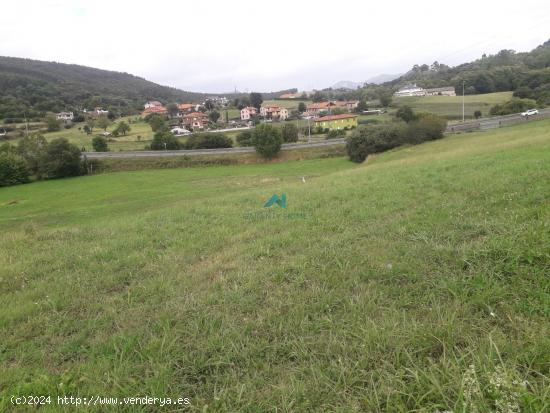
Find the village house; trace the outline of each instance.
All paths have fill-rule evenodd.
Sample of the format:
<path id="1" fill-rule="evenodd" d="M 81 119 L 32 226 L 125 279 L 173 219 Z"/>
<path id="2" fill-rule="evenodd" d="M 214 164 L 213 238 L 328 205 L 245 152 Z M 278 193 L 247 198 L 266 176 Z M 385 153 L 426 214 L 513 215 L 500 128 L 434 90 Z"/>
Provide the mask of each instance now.
<path id="1" fill-rule="evenodd" d="M 298 93 L 286 93 L 279 96 L 279 99 L 295 99 L 300 97 L 302 95 Z"/>
<path id="2" fill-rule="evenodd" d="M 357 115 L 349 114 L 340 114 L 338 115 L 331 115 L 320 117 L 314 120 L 314 126 L 317 128 L 333 130 L 344 130 L 354 128 L 358 125 L 357 119 Z"/>
<path id="3" fill-rule="evenodd" d="M 257 115 L 257 109 L 254 107 L 246 107 L 242 109 L 241 110 L 240 114 L 241 120 L 249 120 Z"/>
<path id="4" fill-rule="evenodd" d="M 108 116 L 109 112 L 110 111 L 105 110 L 101 107 L 97 107 L 92 111 L 88 111 L 85 109 L 84 108 L 83 113 L 87 114 L 89 116 L 93 117 Z"/>
<path id="5" fill-rule="evenodd" d="M 144 109 L 146 109 L 154 107 L 162 107 L 162 103 L 158 101 L 149 101 L 144 104 Z"/>
<path id="6" fill-rule="evenodd" d="M 142 112 L 142 116 L 146 116 L 150 114 L 156 113 L 159 114 L 164 115 L 168 113 L 168 110 L 163 106 L 151 106 L 147 108 Z"/>
<path id="7" fill-rule="evenodd" d="M 348 101 L 338 101 L 334 102 L 336 106 L 336 107 L 340 107 L 345 109 L 349 111 L 350 112 L 354 111 L 358 106 L 359 105 L 359 101 L 357 100 L 352 100 Z"/>
<path id="8" fill-rule="evenodd" d="M 74 117 L 74 113 L 72 112 L 61 112 L 56 114 L 56 119 L 59 120 L 68 121 L 72 121 Z"/>
<path id="9" fill-rule="evenodd" d="M 317 115 L 322 112 L 327 112 L 336 105 L 332 102 L 328 101 L 326 102 L 318 102 L 310 104 L 306 106 L 307 111 L 310 116 L 314 116 Z"/>
<path id="10" fill-rule="evenodd" d="M 287 119 L 289 114 L 286 108 L 274 105 L 268 106 L 262 106 L 260 109 L 260 114 L 266 119 L 279 120 L 283 121 Z"/>
<path id="11" fill-rule="evenodd" d="M 439 88 L 425 89 L 426 95 L 427 96 L 456 96 L 456 92 L 454 87 L 443 87 Z"/>
<path id="12" fill-rule="evenodd" d="M 192 128 L 193 130 L 198 129 L 202 129 L 209 124 L 208 116 L 204 113 L 200 112 L 193 112 L 183 115 L 183 124 L 187 129 Z"/>
<path id="13" fill-rule="evenodd" d="M 421 96 L 425 96 L 426 92 L 423 88 L 419 87 L 415 84 L 410 84 L 401 88 L 396 92 L 394 94 L 395 97 L 400 97 Z"/>
<path id="14" fill-rule="evenodd" d="M 191 103 L 182 103 L 177 105 L 178 109 L 177 117 L 183 117 L 185 114 L 190 113 L 197 110 L 196 107 L 198 105 Z"/>

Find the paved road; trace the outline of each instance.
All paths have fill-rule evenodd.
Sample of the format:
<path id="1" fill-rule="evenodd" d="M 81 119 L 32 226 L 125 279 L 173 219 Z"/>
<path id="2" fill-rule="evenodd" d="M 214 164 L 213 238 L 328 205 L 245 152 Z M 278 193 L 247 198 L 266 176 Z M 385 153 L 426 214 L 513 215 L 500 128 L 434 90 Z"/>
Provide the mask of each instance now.
<path id="1" fill-rule="evenodd" d="M 152 157 L 188 156 L 213 155 L 234 154 L 255 152 L 254 147 L 239 147 L 237 148 L 213 149 L 183 150 L 155 151 L 135 151 L 103 152 L 83 152 L 82 156 L 88 159 L 115 158 L 129 158 Z M 341 138 L 337 139 L 333 139 L 316 142 L 301 144 L 282 144 L 282 150 L 289 150 L 330 146 L 344 144 L 346 139 Z"/>
<path id="2" fill-rule="evenodd" d="M 550 108 L 545 109 L 540 109 L 538 115 L 534 115 L 527 118 L 518 113 L 509 115 L 492 117 L 490 118 L 485 118 L 474 121 L 469 121 L 462 123 L 449 124 L 445 132 L 450 133 L 473 130 L 483 130 L 492 129 L 528 121 L 534 121 L 550 117 Z"/>

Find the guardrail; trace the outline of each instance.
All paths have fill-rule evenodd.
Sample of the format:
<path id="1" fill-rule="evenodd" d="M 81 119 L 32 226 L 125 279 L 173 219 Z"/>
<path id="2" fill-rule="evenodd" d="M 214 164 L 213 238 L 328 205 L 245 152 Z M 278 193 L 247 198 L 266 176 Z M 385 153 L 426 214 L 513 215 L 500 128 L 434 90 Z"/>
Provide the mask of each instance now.
<path id="1" fill-rule="evenodd" d="M 501 127 L 510 126 L 516 124 L 550 118 L 550 109 L 541 109 L 538 114 L 526 117 L 519 114 L 514 114 L 489 118 L 482 119 L 475 121 L 470 121 L 462 123 L 448 125 L 446 131 L 447 134 L 466 132 L 478 130 L 482 130 L 493 129 Z"/>

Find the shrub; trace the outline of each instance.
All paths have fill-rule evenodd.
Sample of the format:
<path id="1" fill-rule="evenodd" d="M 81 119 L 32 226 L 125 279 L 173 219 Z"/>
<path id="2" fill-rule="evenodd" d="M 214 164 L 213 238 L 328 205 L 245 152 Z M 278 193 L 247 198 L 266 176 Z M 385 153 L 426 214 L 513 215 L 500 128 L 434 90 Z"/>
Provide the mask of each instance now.
<path id="1" fill-rule="evenodd" d="M 257 152 L 265 158 L 270 159 L 279 153 L 283 142 L 282 134 L 280 128 L 278 128 L 268 124 L 261 124 L 254 129 L 253 136 L 254 145 Z"/>
<path id="2" fill-rule="evenodd" d="M 514 98 L 510 100 L 501 104 L 497 104 L 490 109 L 490 114 L 499 116 L 517 113 L 536 107 L 537 104 L 538 103 L 531 99 L 526 99 Z"/>
<path id="3" fill-rule="evenodd" d="M 157 132 L 154 136 L 151 144 L 150 145 L 150 149 L 155 150 L 176 150 L 181 149 L 181 144 L 177 138 L 170 132 Z"/>
<path id="4" fill-rule="evenodd" d="M 474 113 L 475 120 L 476 119 L 478 119 L 482 117 L 482 112 L 478 110 L 477 109 Z"/>
<path id="5" fill-rule="evenodd" d="M 346 135 L 345 131 L 343 130 L 332 130 L 327 134 L 326 139 L 333 139 L 342 137 Z"/>
<path id="6" fill-rule="evenodd" d="M 6 186 L 29 182 L 29 171 L 24 158 L 11 152 L 2 152 L 0 155 L 0 186 Z"/>
<path id="7" fill-rule="evenodd" d="M 350 160 L 357 162 L 363 162 L 370 154 L 382 152 L 399 146 L 406 141 L 406 128 L 401 124 L 389 124 L 391 125 L 362 126 L 356 129 L 347 140 L 347 150 Z"/>
<path id="8" fill-rule="evenodd" d="M 109 150 L 108 147 L 108 143 L 106 138 L 101 136 L 97 136 L 92 139 L 92 146 L 95 152 L 106 152 Z"/>
<path id="9" fill-rule="evenodd" d="M 59 131 L 61 123 L 57 120 L 55 116 L 51 115 L 50 115 L 45 118 L 45 120 L 47 127 L 48 132 Z"/>
<path id="10" fill-rule="evenodd" d="M 288 124 L 284 124 L 281 128 L 281 130 L 283 141 L 283 142 L 287 143 L 296 142 L 298 141 L 298 129 L 296 125 L 291 123 L 286 123 Z"/>
<path id="11" fill-rule="evenodd" d="M 244 131 L 240 133 L 239 133 L 236 138 L 237 143 L 242 147 L 249 146 L 253 146 L 253 141 L 252 132 L 250 131 Z"/>
<path id="12" fill-rule="evenodd" d="M 57 138 L 48 143 L 45 147 L 40 158 L 39 171 L 43 177 L 50 178 L 58 178 L 81 175 L 84 170 L 81 159 L 81 152 L 78 147 L 70 143 L 64 138 Z"/>
<path id="13" fill-rule="evenodd" d="M 413 111 L 411 107 L 405 105 L 405 106 L 400 107 L 397 111 L 395 115 L 398 119 L 399 118 L 408 123 L 413 121 L 417 119 L 417 117 Z"/>
<path id="14" fill-rule="evenodd" d="M 441 117 L 431 114 L 427 114 L 422 116 L 416 121 L 409 123 L 407 130 L 407 136 L 406 143 L 414 144 L 418 144 L 423 142 L 442 138 L 447 125 L 447 121 Z"/>
<path id="15" fill-rule="evenodd" d="M 221 133 L 203 133 L 199 134 L 195 134 L 190 136 L 184 144 L 184 149 L 206 149 L 227 148 L 231 148 L 233 145 L 233 141 L 225 135 Z"/>

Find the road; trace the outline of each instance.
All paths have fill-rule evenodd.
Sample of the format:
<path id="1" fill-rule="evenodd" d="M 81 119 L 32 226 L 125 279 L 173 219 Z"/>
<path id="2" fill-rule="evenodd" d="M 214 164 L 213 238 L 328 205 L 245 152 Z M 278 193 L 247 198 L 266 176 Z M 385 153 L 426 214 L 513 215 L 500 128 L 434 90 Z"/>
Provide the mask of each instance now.
<path id="1" fill-rule="evenodd" d="M 94 152 L 83 152 L 82 156 L 88 159 L 123 158 L 161 157 L 182 156 L 220 155 L 229 154 L 250 153 L 256 150 L 252 147 L 239 147 L 235 148 L 206 149 L 190 150 L 144 151 Z M 311 148 L 330 146 L 344 144 L 346 139 L 340 138 L 302 144 L 300 143 L 282 144 L 282 150 L 289 150 Z"/>
<path id="2" fill-rule="evenodd" d="M 483 130 L 492 129 L 528 121 L 534 121 L 550 117 L 550 108 L 545 109 L 540 109 L 538 115 L 534 115 L 527 118 L 518 113 L 504 116 L 497 116 L 489 118 L 485 118 L 473 121 L 469 121 L 462 123 L 449 124 L 446 131 L 448 133 L 453 133 L 474 130 Z"/>

